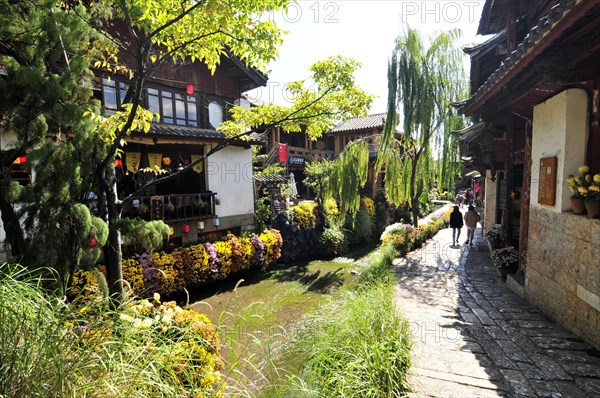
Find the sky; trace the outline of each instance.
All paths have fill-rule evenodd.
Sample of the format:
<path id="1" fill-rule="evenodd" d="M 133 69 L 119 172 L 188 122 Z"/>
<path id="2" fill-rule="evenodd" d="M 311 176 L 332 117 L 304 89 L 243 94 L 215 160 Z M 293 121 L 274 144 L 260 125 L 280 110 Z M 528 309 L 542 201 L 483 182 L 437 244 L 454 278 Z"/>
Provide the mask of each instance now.
<path id="1" fill-rule="evenodd" d="M 402 33 L 406 24 L 421 31 L 427 37 L 441 31 L 458 28 L 462 30 L 461 46 L 482 42 L 485 37 L 475 35 L 485 0 L 334 0 L 299 0 L 291 4 L 286 12 L 279 12 L 269 16 L 288 32 L 280 49 L 279 59 L 269 64 L 269 82 L 267 86 L 247 93 L 251 101 L 271 102 L 283 105 L 287 103 L 284 87 L 285 83 L 308 78 L 310 64 L 334 55 L 340 55 L 355 58 L 364 65 L 356 74 L 357 84 L 366 91 L 377 96 L 370 110 L 371 114 L 385 112 L 387 97 L 387 63 L 393 49 L 395 38 Z M 465 68 L 468 68 L 468 57 L 465 55 Z"/>

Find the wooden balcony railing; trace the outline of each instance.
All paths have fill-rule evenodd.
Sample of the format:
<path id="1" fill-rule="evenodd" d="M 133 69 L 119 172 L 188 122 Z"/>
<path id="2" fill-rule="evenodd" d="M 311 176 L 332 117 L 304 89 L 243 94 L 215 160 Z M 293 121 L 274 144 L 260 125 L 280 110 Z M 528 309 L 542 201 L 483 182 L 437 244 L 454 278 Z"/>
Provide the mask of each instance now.
<path id="1" fill-rule="evenodd" d="M 215 214 L 215 199 L 216 193 L 208 192 L 208 193 L 143 196 L 135 197 L 133 201 L 123 208 L 123 217 L 140 217 L 145 220 L 183 221 L 193 219 L 212 218 Z"/>

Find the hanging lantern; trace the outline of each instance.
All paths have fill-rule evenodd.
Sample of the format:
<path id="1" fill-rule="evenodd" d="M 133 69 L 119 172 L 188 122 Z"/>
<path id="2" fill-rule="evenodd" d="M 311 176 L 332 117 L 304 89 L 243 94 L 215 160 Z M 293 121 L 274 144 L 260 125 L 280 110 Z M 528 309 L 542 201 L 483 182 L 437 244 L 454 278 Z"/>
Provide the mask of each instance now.
<path id="1" fill-rule="evenodd" d="M 169 157 L 164 157 L 163 156 L 162 161 L 165 166 L 170 166 L 171 162 L 171 158 Z"/>
<path id="2" fill-rule="evenodd" d="M 186 91 L 189 96 L 193 95 L 194 93 L 194 86 L 191 84 L 187 84 L 186 87 Z"/>
<path id="3" fill-rule="evenodd" d="M 24 164 L 26 161 L 27 156 L 19 156 L 14 160 L 13 164 L 17 165 L 18 164 Z"/>
<path id="4" fill-rule="evenodd" d="M 190 231 L 190 225 L 188 224 L 184 224 L 182 227 L 182 232 L 185 233 L 189 233 Z"/>
<path id="5" fill-rule="evenodd" d="M 90 248 L 92 248 L 96 246 L 97 244 L 97 240 L 95 236 L 91 236 L 88 243 Z"/>
<path id="6" fill-rule="evenodd" d="M 122 160 L 123 159 L 115 159 L 115 167 L 120 168 L 122 168 L 123 165 Z"/>

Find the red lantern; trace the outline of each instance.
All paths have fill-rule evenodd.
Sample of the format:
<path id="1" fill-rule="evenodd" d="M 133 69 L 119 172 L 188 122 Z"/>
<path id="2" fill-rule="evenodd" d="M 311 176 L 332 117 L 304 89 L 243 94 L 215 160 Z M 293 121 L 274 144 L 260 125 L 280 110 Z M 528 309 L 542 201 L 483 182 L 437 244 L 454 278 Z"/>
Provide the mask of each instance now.
<path id="1" fill-rule="evenodd" d="M 123 164 L 122 163 L 122 159 L 115 159 L 115 167 L 120 168 L 122 168 Z"/>
<path id="2" fill-rule="evenodd" d="M 27 156 L 19 156 L 14 160 L 13 164 L 17 165 L 20 164 L 24 164 L 26 161 Z"/>
<path id="3" fill-rule="evenodd" d="M 95 247 L 97 244 L 97 240 L 95 236 L 93 236 L 89 238 L 89 247 Z"/>
<path id="4" fill-rule="evenodd" d="M 190 231 L 190 225 L 188 224 L 184 224 L 182 227 L 183 234 L 184 233 L 189 233 Z"/>
<path id="5" fill-rule="evenodd" d="M 194 93 L 194 86 L 191 84 L 187 84 L 186 87 L 186 91 L 189 96 L 193 95 Z"/>

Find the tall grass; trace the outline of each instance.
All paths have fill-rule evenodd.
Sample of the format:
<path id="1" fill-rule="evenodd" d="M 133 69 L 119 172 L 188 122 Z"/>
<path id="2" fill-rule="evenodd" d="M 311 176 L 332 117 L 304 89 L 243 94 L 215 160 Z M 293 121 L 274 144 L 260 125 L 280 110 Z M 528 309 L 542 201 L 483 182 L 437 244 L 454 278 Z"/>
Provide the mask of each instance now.
<path id="1" fill-rule="evenodd" d="M 218 341 L 213 327 L 206 323 L 202 316 L 190 311 L 170 311 L 176 305 L 157 301 L 132 302 L 112 311 L 107 304 L 101 302 L 78 308 L 52 298 L 40 286 L 40 280 L 28 275 L 23 271 L 4 265 L 0 267 L 0 397 L 197 397 L 222 397 L 225 386 L 219 373 Z"/>
<path id="2" fill-rule="evenodd" d="M 409 391 L 407 373 L 410 363 L 410 352 L 409 329 L 407 322 L 399 316 L 393 302 L 393 283 L 395 279 L 389 265 L 395 254 L 392 248 L 383 248 L 371 256 L 369 265 L 363 271 L 356 285 L 351 289 L 343 291 L 302 322 L 287 345 L 282 363 L 293 371 L 274 381 L 271 386 L 262 391 L 261 398 L 281 397 L 399 397 Z"/>
<path id="3" fill-rule="evenodd" d="M 21 270 L 5 265 L 0 270 L 0 396 L 19 397 L 72 396 L 74 391 L 73 380 L 70 375 L 76 373 L 78 368 L 84 368 L 88 366 L 87 358 L 71 349 L 67 337 L 63 334 L 64 322 L 59 303 L 50 301 L 39 287 L 38 281 Z"/>

